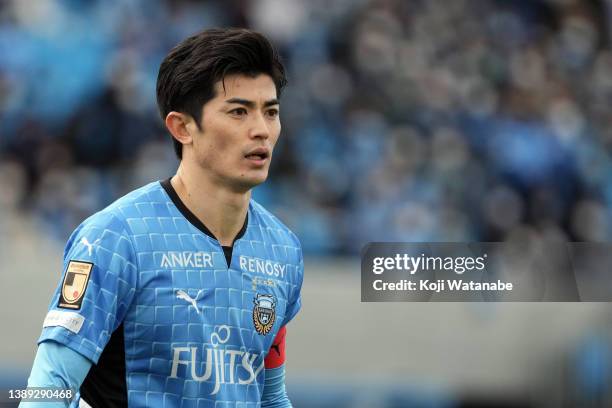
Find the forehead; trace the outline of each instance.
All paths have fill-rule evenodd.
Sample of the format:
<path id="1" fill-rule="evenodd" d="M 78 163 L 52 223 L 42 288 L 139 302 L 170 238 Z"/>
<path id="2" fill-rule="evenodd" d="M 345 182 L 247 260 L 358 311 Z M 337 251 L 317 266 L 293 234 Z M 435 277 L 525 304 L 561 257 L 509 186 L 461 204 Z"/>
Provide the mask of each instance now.
<path id="1" fill-rule="evenodd" d="M 224 100 L 231 98 L 240 98 L 252 100 L 268 100 L 277 98 L 276 87 L 271 77 L 266 74 L 260 74 L 253 77 L 242 74 L 233 74 L 225 76 L 222 80 L 215 82 L 215 99 Z"/>

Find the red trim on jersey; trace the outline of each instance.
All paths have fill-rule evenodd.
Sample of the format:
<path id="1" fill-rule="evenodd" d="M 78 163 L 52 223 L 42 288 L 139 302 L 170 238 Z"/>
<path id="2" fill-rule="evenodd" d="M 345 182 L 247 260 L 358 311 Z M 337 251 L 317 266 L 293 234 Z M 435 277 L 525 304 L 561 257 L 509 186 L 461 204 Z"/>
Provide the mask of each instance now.
<path id="1" fill-rule="evenodd" d="M 265 368 L 276 368 L 281 366 L 285 361 L 285 344 L 286 328 L 284 325 L 279 331 L 276 336 L 269 351 L 265 360 Z"/>

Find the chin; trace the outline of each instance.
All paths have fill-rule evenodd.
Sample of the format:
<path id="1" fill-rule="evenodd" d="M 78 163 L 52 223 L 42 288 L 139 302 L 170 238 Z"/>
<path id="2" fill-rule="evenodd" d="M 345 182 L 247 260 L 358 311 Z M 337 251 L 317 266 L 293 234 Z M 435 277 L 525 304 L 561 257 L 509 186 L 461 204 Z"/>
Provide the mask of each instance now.
<path id="1" fill-rule="evenodd" d="M 267 172 L 265 174 L 257 175 L 252 175 L 248 176 L 246 175 L 236 181 L 236 184 L 240 190 L 248 191 L 249 190 L 265 182 L 268 176 Z"/>
<path id="2" fill-rule="evenodd" d="M 251 188 L 255 187 L 265 182 L 267 178 L 267 173 L 265 176 L 259 177 L 255 177 L 249 180 L 249 184 L 251 185 Z"/>

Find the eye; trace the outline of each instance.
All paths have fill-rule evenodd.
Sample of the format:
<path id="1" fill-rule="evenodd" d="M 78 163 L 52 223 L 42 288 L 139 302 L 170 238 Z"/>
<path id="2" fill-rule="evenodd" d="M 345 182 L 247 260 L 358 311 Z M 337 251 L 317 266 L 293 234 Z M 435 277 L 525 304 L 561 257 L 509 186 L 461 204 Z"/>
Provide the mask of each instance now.
<path id="1" fill-rule="evenodd" d="M 276 118 L 279 114 L 279 110 L 274 108 L 266 111 L 266 115 L 271 118 Z"/>
<path id="2" fill-rule="evenodd" d="M 229 113 L 234 116 L 239 116 L 237 117 L 243 116 L 247 114 L 247 112 L 245 108 L 240 107 L 238 108 L 232 109 Z"/>

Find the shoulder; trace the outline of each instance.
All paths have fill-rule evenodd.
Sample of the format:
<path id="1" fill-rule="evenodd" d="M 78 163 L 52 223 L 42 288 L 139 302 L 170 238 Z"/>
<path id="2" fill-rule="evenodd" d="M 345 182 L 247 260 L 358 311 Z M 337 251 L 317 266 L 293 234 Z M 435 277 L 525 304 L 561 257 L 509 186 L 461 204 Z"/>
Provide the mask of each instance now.
<path id="1" fill-rule="evenodd" d="M 114 227 L 114 229 L 120 229 L 129 230 L 129 225 L 132 219 L 139 218 L 141 219 L 153 215 L 156 207 L 165 207 L 168 200 L 159 182 L 155 181 L 130 192 L 116 200 L 105 208 L 92 215 L 84 221 L 82 225 L 92 225 Z"/>
<path id="2" fill-rule="evenodd" d="M 96 237 L 107 239 L 114 239 L 119 240 L 123 238 L 129 238 L 133 234 L 131 226 L 135 219 L 143 219 L 144 217 L 151 216 L 156 203 L 160 203 L 164 207 L 167 200 L 164 196 L 159 182 L 152 182 L 129 193 L 115 201 L 105 208 L 95 213 L 83 221 L 75 230 L 72 234 L 68 242 L 69 246 L 74 241 L 83 237 Z"/>
<path id="3" fill-rule="evenodd" d="M 101 211 L 104 212 L 109 212 L 117 218 L 129 223 L 129 220 L 133 218 L 143 218 L 152 216 L 159 213 L 159 209 L 167 209 L 167 204 L 169 200 L 159 181 L 155 181 L 130 192 L 117 200 Z"/>
<path id="4" fill-rule="evenodd" d="M 267 230 L 276 237 L 286 240 L 288 244 L 291 244 L 301 251 L 301 244 L 296 234 L 273 214 L 263 207 L 262 205 L 251 199 L 250 205 L 251 209 L 251 213 L 253 216 L 253 223 L 259 224 L 262 228 Z"/>

